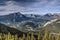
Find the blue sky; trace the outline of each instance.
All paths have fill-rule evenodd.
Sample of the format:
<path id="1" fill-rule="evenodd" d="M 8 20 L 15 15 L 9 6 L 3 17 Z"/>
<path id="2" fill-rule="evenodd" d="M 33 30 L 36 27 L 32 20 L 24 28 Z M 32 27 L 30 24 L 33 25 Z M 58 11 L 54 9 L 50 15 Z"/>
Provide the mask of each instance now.
<path id="1" fill-rule="evenodd" d="M 24 14 L 40 14 L 53 13 L 60 13 L 60 0 L 0 0 L 0 14 L 7 14 L 15 12 L 20 12 Z"/>

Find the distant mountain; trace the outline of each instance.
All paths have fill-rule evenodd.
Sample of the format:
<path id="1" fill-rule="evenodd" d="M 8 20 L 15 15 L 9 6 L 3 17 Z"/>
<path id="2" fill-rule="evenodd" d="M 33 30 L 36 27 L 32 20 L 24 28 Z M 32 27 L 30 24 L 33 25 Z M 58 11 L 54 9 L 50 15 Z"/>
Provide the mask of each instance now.
<path id="1" fill-rule="evenodd" d="M 6 15 L 0 16 L 0 22 L 7 22 L 5 23 L 9 22 L 13 22 L 11 23 L 18 22 L 25 21 L 31 19 L 30 17 L 27 17 L 19 12 L 15 13 L 12 13 L 8 15 Z"/>
<path id="2" fill-rule="evenodd" d="M 35 14 L 23 14 L 26 15 L 28 17 L 37 18 L 41 17 L 41 15 Z"/>
<path id="3" fill-rule="evenodd" d="M 60 14 L 59 13 L 57 14 L 47 13 L 49 14 L 46 14 L 41 17 L 42 19 L 51 20 L 55 19 L 60 18 Z"/>

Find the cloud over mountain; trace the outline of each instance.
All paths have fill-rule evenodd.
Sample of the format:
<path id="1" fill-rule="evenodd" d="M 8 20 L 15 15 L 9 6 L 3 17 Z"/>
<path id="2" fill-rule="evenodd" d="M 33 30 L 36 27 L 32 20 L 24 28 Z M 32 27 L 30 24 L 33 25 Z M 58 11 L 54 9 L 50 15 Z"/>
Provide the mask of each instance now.
<path id="1" fill-rule="evenodd" d="M 59 12 L 60 8 L 60 0 L 0 0 L 0 12 L 1 14 L 13 12 L 19 12 L 17 11 L 24 13 L 39 13 L 37 14 L 42 13 L 54 12 Z M 42 11 L 43 11 L 44 12 L 42 12 Z"/>

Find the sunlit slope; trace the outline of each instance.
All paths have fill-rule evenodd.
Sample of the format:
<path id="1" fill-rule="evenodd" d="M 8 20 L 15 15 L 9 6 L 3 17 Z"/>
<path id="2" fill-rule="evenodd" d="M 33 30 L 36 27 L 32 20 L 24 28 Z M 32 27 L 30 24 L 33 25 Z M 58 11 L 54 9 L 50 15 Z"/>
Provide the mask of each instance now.
<path id="1" fill-rule="evenodd" d="M 49 21 L 52 22 L 46 25 L 45 23 L 44 29 L 47 29 L 52 32 L 60 32 L 60 19 L 58 19 L 53 22 Z"/>

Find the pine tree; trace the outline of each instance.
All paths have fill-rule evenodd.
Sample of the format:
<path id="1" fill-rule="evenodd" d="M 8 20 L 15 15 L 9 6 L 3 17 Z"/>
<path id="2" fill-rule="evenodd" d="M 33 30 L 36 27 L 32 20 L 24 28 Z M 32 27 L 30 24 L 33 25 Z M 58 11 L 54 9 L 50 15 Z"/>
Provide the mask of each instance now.
<path id="1" fill-rule="evenodd" d="M 15 40 L 18 40 L 18 37 L 16 33 L 15 38 Z"/>
<path id="2" fill-rule="evenodd" d="M 22 39 L 25 40 L 25 35 L 24 33 Z"/>
<path id="3" fill-rule="evenodd" d="M 50 32 L 48 40 L 52 40 L 51 39 L 52 34 Z"/>
<path id="4" fill-rule="evenodd" d="M 60 31 L 58 36 L 57 34 L 56 40 L 60 40 Z"/>
<path id="5" fill-rule="evenodd" d="M 10 40 L 11 38 L 11 36 L 10 31 L 7 36 L 7 40 Z"/>
<path id="6" fill-rule="evenodd" d="M 46 28 L 45 33 L 42 40 L 48 40 L 49 34 Z"/>
<path id="7" fill-rule="evenodd" d="M 30 36 L 28 32 L 27 34 L 27 36 L 26 40 L 30 40 Z"/>
<path id="8" fill-rule="evenodd" d="M 38 40 L 40 40 L 41 37 L 39 36 L 41 36 L 39 31 L 38 33 Z"/>
<path id="9" fill-rule="evenodd" d="M 31 40 L 34 40 L 35 39 L 33 33 L 33 31 L 31 35 Z"/>
<path id="10" fill-rule="evenodd" d="M 20 36 L 18 39 L 18 40 L 22 40 Z"/>
<path id="11" fill-rule="evenodd" d="M 2 35 L 0 32 L 0 40 L 2 40 L 1 34 Z"/>
<path id="12" fill-rule="evenodd" d="M 11 37 L 11 40 L 15 40 L 15 36 L 13 34 Z"/>

